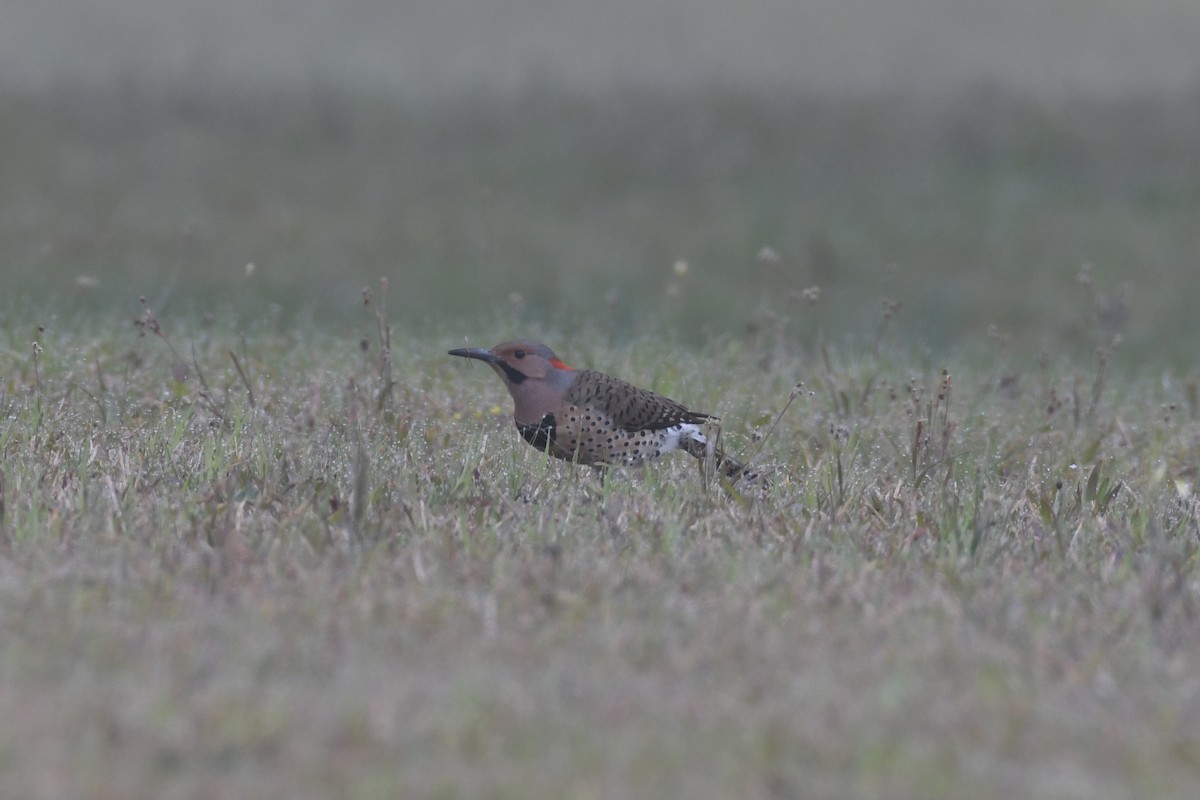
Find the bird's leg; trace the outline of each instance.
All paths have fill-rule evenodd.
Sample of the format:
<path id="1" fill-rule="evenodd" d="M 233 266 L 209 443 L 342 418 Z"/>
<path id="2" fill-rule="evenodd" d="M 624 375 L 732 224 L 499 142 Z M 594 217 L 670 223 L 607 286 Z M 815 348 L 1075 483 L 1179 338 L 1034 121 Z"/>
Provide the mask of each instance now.
<path id="1" fill-rule="evenodd" d="M 602 490 L 605 488 L 609 472 L 609 466 L 602 464 L 592 464 L 592 468 L 597 476 Z"/>

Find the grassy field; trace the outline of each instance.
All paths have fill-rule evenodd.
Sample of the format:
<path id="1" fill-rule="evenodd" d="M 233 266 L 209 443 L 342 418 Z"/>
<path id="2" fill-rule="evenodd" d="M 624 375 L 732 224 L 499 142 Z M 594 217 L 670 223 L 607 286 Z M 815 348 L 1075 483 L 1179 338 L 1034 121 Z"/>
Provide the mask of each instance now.
<path id="1" fill-rule="evenodd" d="M 588 326 L 605 336 L 673 334 L 688 342 L 781 325 L 800 342 L 873 338 L 885 298 L 901 305 L 890 324 L 921 348 L 989 347 L 996 330 L 1033 361 L 1043 352 L 1083 354 L 1120 336 L 1123 356 L 1183 370 L 1193 363 L 1200 328 L 1193 301 L 1199 295 L 1200 115 L 1192 95 L 1046 104 L 988 89 L 935 99 L 832 100 L 798 94 L 617 92 L 596 97 L 537 92 L 508 97 L 472 96 L 413 104 L 312 90 L 258 95 L 194 86 L 164 93 L 63 91 L 48 95 L 0 94 L 0 143 L 21 157 L 6 160 L 0 188 L 0 243 L 8 308 L 134 316 L 143 295 L 159 313 L 235 312 L 237 320 L 344 325 L 357 318 L 360 290 L 388 276 L 394 317 L 407 330 L 462 336 L 472 332 L 446 323 L 512 314 L 523 325 Z M 803 299 L 812 286 L 820 291 L 819 304 Z"/>
<path id="2" fill-rule="evenodd" d="M 0 103 L 0 170 L 0 685 L 0 770 L 5 796 L 113 798 L 659 798 L 1191 798 L 1200 793 L 1200 508 L 1195 490 L 1200 451 L 1196 297 L 1200 295 L 1200 117 L 1191 94 L 1049 104 L 986 88 L 946 97 L 853 99 L 718 90 L 469 96 L 410 104 L 367 93 L 219 91 L 195 87 L 5 94 Z M 544 338 L 570 363 L 601 369 L 721 415 L 725 444 L 771 472 L 769 487 L 732 493 L 706 483 L 685 456 L 607 480 L 542 457 L 518 439 L 500 381 L 444 351 L 518 336 Z"/>
<path id="3" fill-rule="evenodd" d="M 0 560 L 0 716 L 0 771 L 11 797 L 963 797 L 1192 797 L 1200 785 L 1196 463 L 1200 429 L 1196 380 L 1114 376 L 1105 360 L 1052 359 L 1027 372 L 999 354 L 930 361 L 885 332 L 876 352 L 835 348 L 808 354 L 771 332 L 682 349 L 652 338 L 614 346 L 562 330 L 546 332 L 563 353 L 725 415 L 725 443 L 773 471 L 769 488 L 731 495 L 704 482 L 686 456 L 606 481 L 544 458 L 517 439 L 496 377 L 443 355 L 454 338 L 392 336 L 377 288 L 355 338 L 295 327 L 238 329 L 226 320 L 163 320 L 147 307 L 136 326 L 62 320 L 42 330 L 8 317 L 3 335 L 3 551 Z M 761 438 L 799 380 L 804 384 L 773 434 Z"/>
<path id="4" fill-rule="evenodd" d="M 1031 93 L 1123 93 L 1155 87 L 1177 89 L 1200 78 L 1195 42 L 1200 35 L 1200 7 L 1192 0 L 1143 0 L 1135 5 L 1091 0 L 811 0 L 744 0 L 735 5 L 717 0 L 606 0 L 602 3 L 537 0 L 421 0 L 399 3 L 376 0 L 287 0 L 207 0 L 202 4 L 156 0 L 56 0 L 6 0 L 0 28 L 0 84 L 41 87 L 67 82 L 101 86 L 115 78 L 140 86 L 161 87 L 199 79 L 260 88 L 298 85 L 315 79 L 340 88 L 370 86 L 411 95 L 460 91 L 467 87 L 521 88 L 531 81 L 579 90 L 630 84 L 675 88 L 719 83 L 747 86 L 789 85 L 838 95 L 917 88 L 945 91 L 968 81 L 990 81 Z"/>

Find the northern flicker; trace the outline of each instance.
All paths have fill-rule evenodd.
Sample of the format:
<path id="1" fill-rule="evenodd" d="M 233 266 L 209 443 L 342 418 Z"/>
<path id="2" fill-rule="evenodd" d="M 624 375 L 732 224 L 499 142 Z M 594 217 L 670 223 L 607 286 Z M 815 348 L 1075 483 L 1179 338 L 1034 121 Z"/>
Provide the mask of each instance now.
<path id="1" fill-rule="evenodd" d="M 490 349 L 470 348 L 450 350 L 448 354 L 484 361 L 501 377 L 513 399 L 515 424 L 522 437 L 533 446 L 559 458 L 583 464 L 606 466 L 638 466 L 670 451 L 682 450 L 700 459 L 712 457 L 714 465 L 728 478 L 750 477 L 745 465 L 711 445 L 703 430 L 704 423 L 715 418 L 708 414 L 691 411 L 676 401 L 594 370 L 577 370 L 564 363 L 545 344 L 522 340 L 505 342 Z"/>

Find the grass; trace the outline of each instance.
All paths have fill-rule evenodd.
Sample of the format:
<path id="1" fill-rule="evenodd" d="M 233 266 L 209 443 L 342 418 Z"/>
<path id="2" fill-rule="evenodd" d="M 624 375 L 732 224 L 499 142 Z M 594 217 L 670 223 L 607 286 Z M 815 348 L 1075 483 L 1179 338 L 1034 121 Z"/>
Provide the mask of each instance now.
<path id="1" fill-rule="evenodd" d="M 672 333 L 688 343 L 775 325 L 800 341 L 871 336 L 884 299 L 900 305 L 891 326 L 917 347 L 943 352 L 998 330 L 1022 353 L 1089 350 L 1120 335 L 1129 358 L 1181 368 L 1194 362 L 1191 343 L 1200 335 L 1191 301 L 1200 291 L 1197 230 L 1200 122 L 1190 95 L 1052 103 L 987 90 L 940 98 L 829 99 L 796 93 L 614 91 L 587 98 L 541 91 L 507 97 L 471 96 L 405 104 L 383 97 L 301 89 L 259 94 L 198 84 L 155 92 L 61 90 L 58 94 L 0 94 L 0 144 L 23 157 L 8 164 L 1 190 L 0 248 L 6 271 L 6 295 L 63 312 L 135 314 L 138 294 L 160 312 L 202 314 L 224 307 L 241 320 L 343 326 L 355 319 L 361 288 L 389 277 L 393 315 L 405 330 L 441 330 L 445 320 L 512 315 L 525 327 L 575 328 L 581 319 L 607 339 Z M 1075 302 L 1083 269 L 1090 270 L 1093 304 Z M 821 303 L 803 301 L 815 286 Z"/>
<path id="2" fill-rule="evenodd" d="M 878 349 L 802 353 L 767 333 L 686 349 L 649 338 L 632 347 L 556 332 L 559 351 L 724 415 L 726 443 L 749 452 L 798 379 L 805 386 L 757 458 L 775 470 L 768 490 L 734 498 L 704 483 L 685 456 L 605 482 L 539 455 L 514 435 L 499 381 L 442 355 L 454 339 L 397 336 L 383 358 L 391 325 L 375 294 L 357 339 L 316 329 L 244 330 L 222 320 L 162 319 L 146 307 L 137 326 L 61 320 L 28 341 L 33 321 L 5 327 L 3 557 L 0 561 L 0 715 L 21 722 L 0 732 L 0 766 L 13 796 L 162 797 L 664 797 L 1189 797 L 1200 783 L 1197 578 L 1196 409 L 1195 382 L 1112 376 L 1099 361 L 1058 360 L 1026 373 L 1003 357 L 956 356 L 933 370 L 886 332 Z"/>
<path id="3" fill-rule="evenodd" d="M 0 717 L 0 768 L 7 797 L 718 797 L 1043 798 L 1194 797 L 1200 784 L 1197 444 L 1200 432 L 1196 353 L 1196 106 L 1167 96 L 1052 105 L 988 91 L 949 98 L 844 100 L 728 91 L 447 98 L 418 106 L 319 91 L 259 95 L 184 88 L 0 96 L 0 142 L 12 153 L 0 185 L 0 455 Z M 723 416 L 723 442 L 772 474 L 767 489 L 729 493 L 704 481 L 685 455 L 600 483 L 590 471 L 547 460 L 518 439 L 496 376 L 444 353 L 520 335 L 542 338 L 574 365 L 595 367 Z"/>

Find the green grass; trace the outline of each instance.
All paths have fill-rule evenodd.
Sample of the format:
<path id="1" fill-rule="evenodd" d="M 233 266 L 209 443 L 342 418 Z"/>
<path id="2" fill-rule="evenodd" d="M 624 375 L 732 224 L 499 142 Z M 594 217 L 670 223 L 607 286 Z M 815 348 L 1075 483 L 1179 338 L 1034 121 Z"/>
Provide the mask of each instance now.
<path id="1" fill-rule="evenodd" d="M 770 488 L 735 497 L 704 483 L 685 455 L 600 483 L 590 471 L 546 461 L 511 430 L 508 401 L 493 374 L 442 355 L 457 339 L 398 335 L 385 363 L 386 315 L 367 317 L 357 336 L 294 328 L 239 331 L 227 321 L 157 317 L 147 309 L 138 328 L 82 318 L 45 327 L 31 353 L 32 320 L 9 317 L 2 344 L 3 555 L 0 559 L 0 716 L 0 768 L 12 797 L 468 797 L 1191 797 L 1200 785 L 1197 685 L 1196 383 L 1143 372 L 1116 376 L 1100 361 L 1061 359 L 1027 370 L 1004 355 L 956 355 L 932 364 L 886 331 L 877 352 L 849 347 L 806 353 L 768 332 L 687 349 L 656 338 L 626 344 L 554 330 L 546 335 L 563 354 L 723 414 L 725 442 L 748 454 L 798 380 L 804 388 L 756 458 L 773 470 Z"/>
<path id="2" fill-rule="evenodd" d="M 1196 269 L 1200 115 L 1178 96 L 1048 104 L 988 91 L 945 98 L 836 99 L 725 90 L 463 97 L 414 103 L 327 91 L 220 92 L 198 84 L 156 93 L 131 89 L 0 96 L 0 143 L 7 153 L 0 198 L 0 719 L 0 775 L 8 797 L 1049 798 L 1195 797 L 1200 789 L 1200 643 Z M 570 363 L 600 369 L 722 416 L 724 444 L 771 473 L 769 487 L 732 493 L 705 482 L 686 455 L 607 480 L 541 456 L 516 436 L 505 391 L 490 371 L 444 353 L 519 335 L 544 339 Z"/>
<path id="3" fill-rule="evenodd" d="M 231 313 L 244 325 L 275 317 L 284 327 L 312 322 L 340 327 L 357 318 L 361 288 L 388 276 L 393 315 L 403 329 L 467 336 L 471 329 L 444 330 L 449 320 L 496 317 L 626 339 L 668 332 L 690 343 L 772 326 L 804 343 L 872 336 L 885 298 L 900 304 L 891 325 L 915 346 L 938 352 L 990 343 L 989 328 L 1009 338 L 1018 353 L 1084 352 L 1122 337 L 1119 356 L 1178 368 L 1194 363 L 1200 271 L 1196 268 L 1200 119 L 1190 95 L 1050 104 L 987 90 L 944 98 L 828 99 L 796 93 L 615 91 L 582 98 L 550 91 L 408 102 L 327 91 L 220 91 L 199 83 L 161 92 L 63 90 L 56 95 L 0 94 L 0 144 L 13 153 L 0 186 L 0 247 L 7 297 L 62 312 L 137 314 L 140 294 L 160 313 Z M 801 299 L 812 286 L 821 292 L 815 306 Z M 1093 282 L 1078 285 L 1086 264 Z"/>

